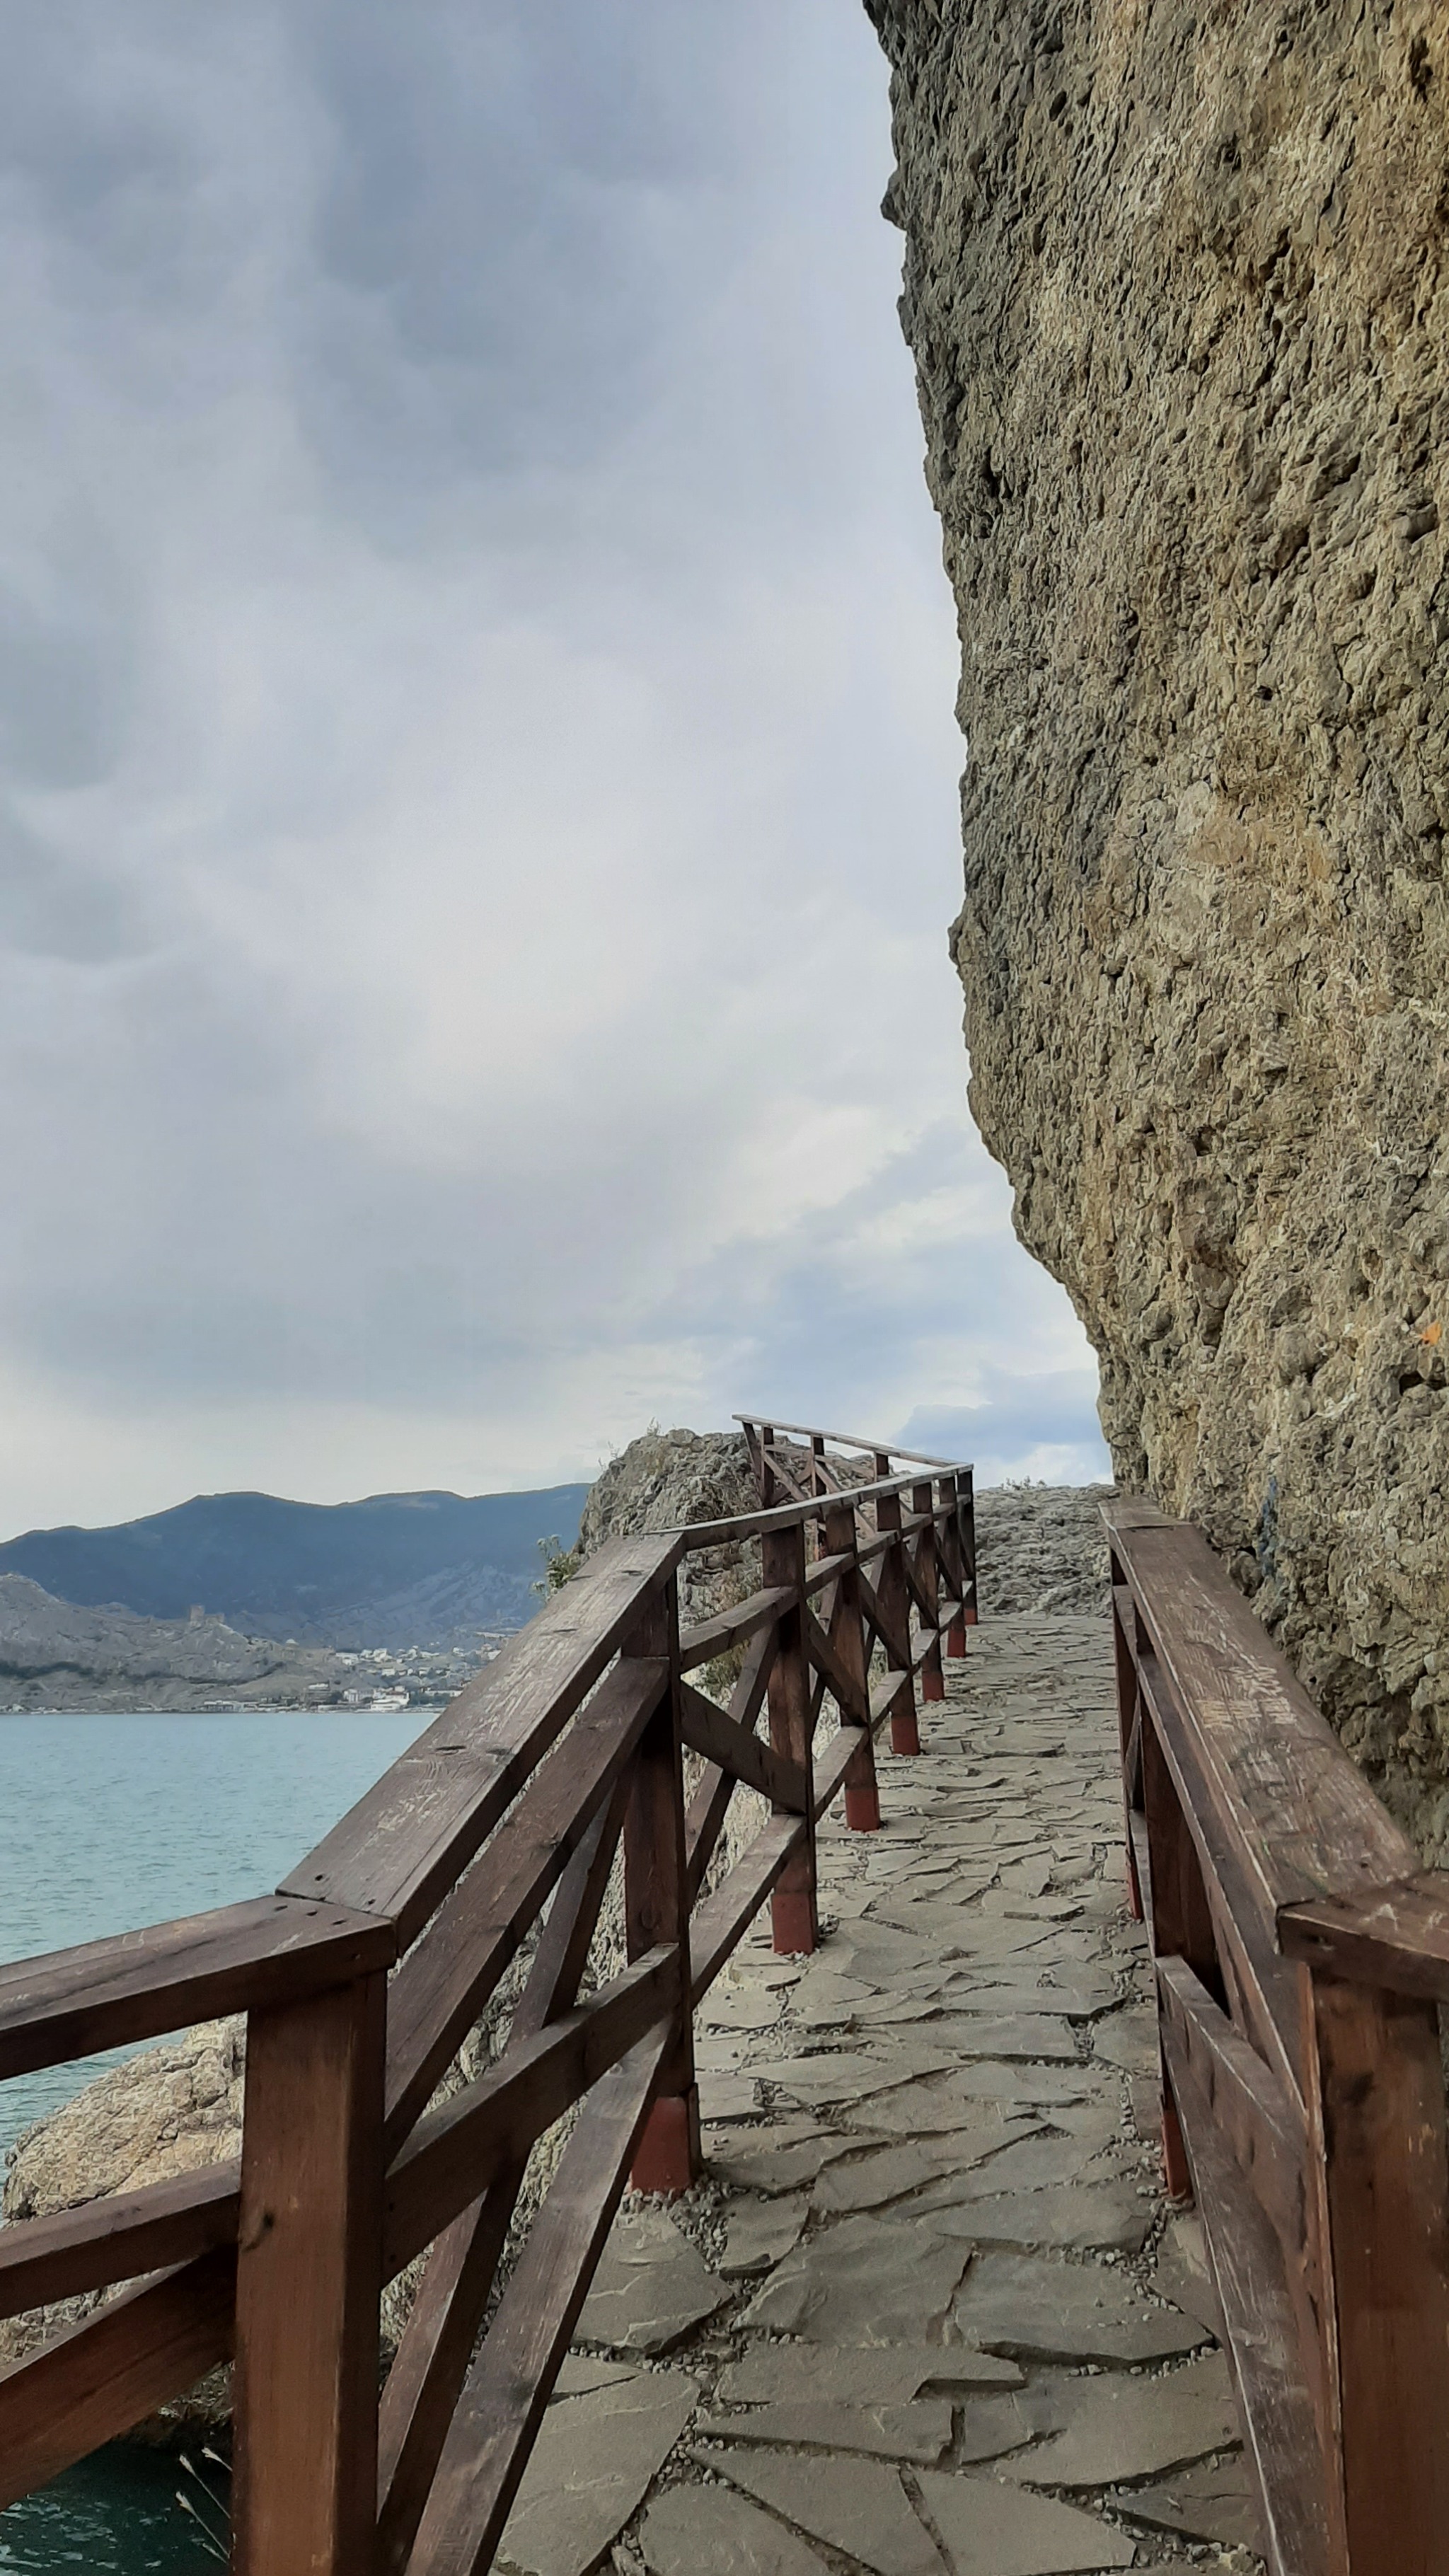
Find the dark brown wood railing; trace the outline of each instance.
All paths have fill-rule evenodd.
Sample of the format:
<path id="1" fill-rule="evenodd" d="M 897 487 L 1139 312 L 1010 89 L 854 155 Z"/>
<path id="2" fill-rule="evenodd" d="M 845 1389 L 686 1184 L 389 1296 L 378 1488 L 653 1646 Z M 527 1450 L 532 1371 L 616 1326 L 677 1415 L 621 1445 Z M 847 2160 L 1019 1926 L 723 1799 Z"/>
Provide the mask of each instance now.
<path id="1" fill-rule="evenodd" d="M 721 1523 L 605 1545 L 269 1897 L 0 1969 L 0 2079 L 229 2013 L 248 2017 L 241 2160 L 0 2230 L 0 2315 L 16 2316 L 81 2293 L 132 2284 L 0 2377 L 0 2504 L 11 2502 L 235 2358 L 232 2566 L 244 2576 L 449 2576 L 488 2568 L 627 2177 L 645 2190 L 685 2189 L 700 2170 L 692 2011 L 768 1897 L 777 1949 L 815 1946 L 815 1820 L 843 1788 L 849 1825 L 879 1824 L 873 1739 L 887 1721 L 897 1751 L 918 1751 L 915 1690 L 938 1691 L 941 1648 L 960 1653 L 976 1607 L 970 1468 L 915 1459 L 815 1432 L 803 1452 L 750 1425 L 764 1508 Z M 748 1599 L 681 1633 L 676 1574 L 689 1553 L 733 1538 L 759 1545 L 762 1586 Z M 483 2077 L 440 2100 L 437 2082 L 529 1943 L 532 1959 L 502 2047 Z M 568 2114 L 576 2116 L 508 2277 L 500 2269 L 532 2148 Z M 379 2398 L 379 2299 L 385 2282 L 426 2254 L 416 2297 Z M 726 1870 L 719 1865 L 730 1800 L 741 1781 L 770 1801 L 770 1817 Z M 735 1652 L 743 1659 L 726 1708 L 686 1677 Z M 611 1888 L 622 1893 L 624 1957 L 600 1960 L 600 1924 Z"/>
<path id="2" fill-rule="evenodd" d="M 1159 2002 L 1166 2169 L 1171 2190 L 1196 2194 L 1209 2249 L 1275 2576 L 1444 2576 L 1449 2567 L 1449 2176 L 1438 2006 L 1449 1999 L 1449 1875 L 1424 1870 L 1197 1531 L 1144 1502 L 1117 1500 L 1103 1509 L 1109 1536 L 1132 1900 L 1150 1928 Z"/>

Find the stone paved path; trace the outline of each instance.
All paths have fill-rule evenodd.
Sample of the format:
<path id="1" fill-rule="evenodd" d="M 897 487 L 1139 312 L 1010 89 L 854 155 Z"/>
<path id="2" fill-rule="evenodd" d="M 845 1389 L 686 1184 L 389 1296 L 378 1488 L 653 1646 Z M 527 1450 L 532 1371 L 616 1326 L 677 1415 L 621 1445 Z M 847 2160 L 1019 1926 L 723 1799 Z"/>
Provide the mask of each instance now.
<path id="1" fill-rule="evenodd" d="M 974 1634 L 966 1664 L 948 1665 L 948 1701 L 923 1713 L 924 1757 L 880 1760 L 885 1829 L 863 1838 L 830 1819 L 820 1845 L 824 1943 L 809 1964 L 774 1959 L 761 1924 L 715 1988 L 699 2021 L 708 2178 L 682 2205 L 625 2202 L 497 2563 L 521 2576 L 823 2576 L 1036 2576 L 1190 2563 L 1252 2571 L 1254 2522 L 1195 2224 L 1166 2211 L 1156 2156 L 1155 2050 L 1142 1938 L 1125 1915 L 1108 1637 L 1100 1617 L 997 1618 Z"/>

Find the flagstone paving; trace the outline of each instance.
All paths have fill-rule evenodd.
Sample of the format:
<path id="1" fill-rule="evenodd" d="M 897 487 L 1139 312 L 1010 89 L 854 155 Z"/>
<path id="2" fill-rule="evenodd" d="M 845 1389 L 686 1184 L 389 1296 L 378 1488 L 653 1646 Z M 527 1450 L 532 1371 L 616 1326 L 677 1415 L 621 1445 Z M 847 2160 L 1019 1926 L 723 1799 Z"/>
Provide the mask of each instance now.
<path id="1" fill-rule="evenodd" d="M 1079 2576 L 1187 2565 L 1255 2571 L 1256 2524 L 1196 2221 L 1165 2209 L 1153 2126 L 1156 2050 L 1142 1937 L 1126 1918 L 1106 1619 L 1038 1615 L 990 1620 L 948 1672 L 947 1701 L 922 1710 L 922 1757 L 879 1756 L 884 1829 L 857 1837 L 832 1815 L 819 1835 L 822 1946 L 809 1963 L 775 1960 L 758 1924 L 701 2009 L 699 2056 L 708 2174 L 674 2205 L 629 2200 L 620 2213 L 496 2564 L 514 2576 Z"/>

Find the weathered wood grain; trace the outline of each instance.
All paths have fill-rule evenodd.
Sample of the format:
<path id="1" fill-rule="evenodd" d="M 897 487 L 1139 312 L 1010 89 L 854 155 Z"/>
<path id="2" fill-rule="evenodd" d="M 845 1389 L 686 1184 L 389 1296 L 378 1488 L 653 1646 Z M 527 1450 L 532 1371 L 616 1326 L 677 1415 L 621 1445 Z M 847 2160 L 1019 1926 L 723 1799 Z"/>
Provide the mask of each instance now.
<path id="1" fill-rule="evenodd" d="M 1417 1858 L 1223 1570 L 1196 1529 L 1108 1502 L 1102 1513 L 1159 1661 L 1200 1753 L 1204 1792 L 1233 1840 L 1270 1922 L 1283 1906 L 1412 1877 Z"/>
<path id="2" fill-rule="evenodd" d="M 711 1763 L 703 1774 L 686 1814 L 686 1868 L 689 1902 L 693 1905 L 722 1831 L 735 1785 L 734 1777 Z M 729 1702 L 729 1720 L 743 1731 L 754 1731 L 765 1698 L 769 1674 L 777 1644 L 777 1629 L 771 1628 L 755 1638 Z"/>
<path id="3" fill-rule="evenodd" d="M 236 2288 L 236 2360 L 233 2385 L 232 2561 L 236 2576 L 356 2576 L 371 2560 L 375 2522 L 379 2301 L 382 2282 L 382 2132 L 386 1979 L 377 1973 L 347 1988 L 249 2016 Z"/>
<path id="4" fill-rule="evenodd" d="M 1303 2262 L 1307 2235 L 1305 2186 L 1308 2140 L 1302 2105 L 1240 2036 L 1185 1959 L 1159 1958 L 1156 1970 L 1165 2048 L 1175 2080 L 1189 2084 L 1272 2224 L 1288 2265 Z"/>
<path id="5" fill-rule="evenodd" d="M 96 2315 L 52 2337 L 41 2349 L 0 2376 L 0 2507 L 7 2506 L 106 2442 L 125 2433 L 229 2356 L 232 2340 L 236 2265 L 235 2252 L 223 2248 L 110 2300 Z"/>
<path id="6" fill-rule="evenodd" d="M 510 2046 L 488 2074 L 422 2118 L 386 2177 L 384 2202 L 384 2266 L 387 2279 L 393 2276 L 479 2195 L 481 2189 L 540 2136 L 647 2032 L 678 2016 L 683 1966 L 678 1948 L 664 1945 L 635 1961 L 588 2000 L 531 2037 Z"/>
<path id="7" fill-rule="evenodd" d="M 803 1769 L 730 1720 L 725 1711 L 686 1684 L 682 1696 L 682 1726 L 684 1743 L 734 1778 L 746 1782 L 777 1805 L 799 1814 L 805 1811 L 807 1792 Z"/>
<path id="8" fill-rule="evenodd" d="M 229 2160 L 142 2189 L 109 2195 L 74 2208 L 0 2227 L 0 2317 L 8 2317 L 151 2272 L 187 2263 L 207 2251 L 236 2243 L 240 2162 Z"/>
<path id="9" fill-rule="evenodd" d="M 684 1542 L 670 1535 L 608 1542 L 503 1653 L 478 1676 L 287 1878 L 282 1892 L 343 1903 L 396 1921 L 401 1946 L 406 1949 L 615 1656 L 622 1637 L 671 1576 Z"/>
<path id="10" fill-rule="evenodd" d="M 159 2035 L 184 2025 L 313 1993 L 389 1964 L 397 1951 L 392 1929 L 331 1900 L 300 1899 L 283 1894 L 249 1901 L 12 1964 L 0 1970 L 0 2080 L 111 2047 Z"/>
<path id="11" fill-rule="evenodd" d="M 587 2291 L 648 2112 L 668 2038 L 646 2038 L 597 2088 L 567 2147 L 454 2414 L 409 2563 L 410 2576 L 482 2576 L 489 2567 Z"/>
<path id="12" fill-rule="evenodd" d="M 1312 2395 L 1305 2375 L 1294 2306 L 1286 2283 L 1281 2248 L 1197 2087 L 1197 2067 L 1184 2054 L 1174 2067 L 1193 2179 L 1225 2327 L 1247 2457 L 1259 2489 L 1269 2576 L 1342 2576 L 1333 2566 L 1326 2495 L 1328 2477 Z"/>
<path id="13" fill-rule="evenodd" d="M 781 1615 L 777 1629 L 777 1648 L 768 1683 L 769 1730 L 774 1750 L 794 1765 L 806 1783 L 804 1831 L 774 1885 L 771 1899 L 774 1946 L 779 1953 L 796 1954 L 812 1952 L 818 1940 L 814 1830 L 811 1779 L 814 1722 L 806 1631 L 809 1614 L 803 1598 L 804 1566 L 803 1532 L 798 1528 L 769 1531 L 761 1540 L 763 1564 L 767 1580 L 790 1589 L 796 1606 Z"/>
<path id="14" fill-rule="evenodd" d="M 1426 1871 L 1394 1884 L 1349 1895 L 1311 1900 L 1281 1909 L 1277 1919 L 1278 1942 L 1285 1956 L 1346 1979 L 1426 1999 L 1449 2002 L 1449 1873 Z"/>
<path id="15" fill-rule="evenodd" d="M 545 1898 L 626 1767 L 669 1686 L 669 1660 L 664 1656 L 621 1662 L 603 1681 L 568 1733 L 538 1768 L 480 1859 L 449 1896 L 392 1981 L 389 1998 L 388 2094 L 385 2149 L 389 2158 L 430 2098 L 440 2077 L 520 1947 Z"/>
<path id="16" fill-rule="evenodd" d="M 1341 2458 L 1341 2493 L 1329 2497 L 1341 2509 L 1343 2564 L 1355 2576 L 1442 2576 L 1449 2533 L 1449 2169 L 1438 2025 L 1433 2004 L 1314 1973 L 1309 2030 L 1309 2124 L 1319 2198 L 1328 2380 Z"/>
<path id="17" fill-rule="evenodd" d="M 712 1660 L 760 1629 L 771 1625 L 793 1596 L 777 1587 L 755 1593 L 739 1604 L 723 1610 L 708 1620 L 680 1632 L 680 1671 L 685 1674 Z"/>
<path id="18" fill-rule="evenodd" d="M 711 1896 L 696 1907 L 690 1929 L 690 1990 L 696 2006 L 754 1919 L 764 1901 L 804 1844 L 808 1826 L 806 1819 L 780 1815 L 763 1827 Z"/>
<path id="19" fill-rule="evenodd" d="M 391 2576 L 406 2565 L 489 2297 L 527 2163 L 521 2154 L 506 2163 L 479 2198 L 445 2229 L 432 2248 L 385 2385 L 379 2413 L 378 2516 L 378 2576 Z M 608 1880 L 626 1800 L 621 1786 L 608 1810 L 596 1817 L 561 1880 L 509 2033 L 514 2046 L 533 2037 L 574 2005 Z"/>

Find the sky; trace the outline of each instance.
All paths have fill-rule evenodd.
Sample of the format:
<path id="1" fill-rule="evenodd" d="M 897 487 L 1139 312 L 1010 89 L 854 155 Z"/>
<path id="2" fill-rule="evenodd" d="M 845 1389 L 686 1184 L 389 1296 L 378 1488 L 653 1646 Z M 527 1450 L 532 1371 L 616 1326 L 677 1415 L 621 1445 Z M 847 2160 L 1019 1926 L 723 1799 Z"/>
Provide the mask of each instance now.
<path id="1" fill-rule="evenodd" d="M 650 1421 L 718 1428 L 741 1406 L 975 1456 L 982 1479 L 1103 1473 L 1091 1352 L 1063 1293 L 1014 1242 L 1008 1186 L 972 1130 L 948 924 L 960 901 L 955 619 L 924 484 L 912 371 L 896 318 L 901 242 L 878 213 L 891 162 L 886 74 L 862 9 L 833 0 L 244 0 L 218 11 L 183 0 L 9 0 L 0 136 L 0 1080 L 7 1154 L 0 1260 L 0 1529 L 127 1518 L 199 1492 L 251 1486 L 322 1501 L 424 1486 L 479 1492 L 584 1477 Z"/>

